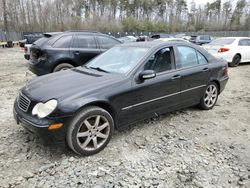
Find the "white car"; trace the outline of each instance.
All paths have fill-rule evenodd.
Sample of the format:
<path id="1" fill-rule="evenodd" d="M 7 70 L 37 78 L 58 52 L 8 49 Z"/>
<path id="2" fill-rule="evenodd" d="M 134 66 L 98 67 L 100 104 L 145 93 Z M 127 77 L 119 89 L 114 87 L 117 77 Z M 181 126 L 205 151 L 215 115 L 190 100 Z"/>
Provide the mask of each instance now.
<path id="1" fill-rule="evenodd" d="M 203 46 L 207 51 L 216 57 L 219 58 L 226 60 L 229 64 L 229 66 L 235 67 L 239 65 L 240 63 L 245 62 L 250 62 L 250 38 L 244 37 L 227 37 L 225 38 L 219 38 L 214 40 L 210 43 L 206 45 Z"/>

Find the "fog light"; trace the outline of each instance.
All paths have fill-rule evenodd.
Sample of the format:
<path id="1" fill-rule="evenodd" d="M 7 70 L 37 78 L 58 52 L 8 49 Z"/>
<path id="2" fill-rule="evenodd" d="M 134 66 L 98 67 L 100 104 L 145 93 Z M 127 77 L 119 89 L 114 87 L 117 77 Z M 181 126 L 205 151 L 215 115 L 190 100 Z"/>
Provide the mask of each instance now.
<path id="1" fill-rule="evenodd" d="M 48 127 L 48 130 L 53 130 L 61 128 L 63 125 L 63 123 L 56 123 L 58 124 L 53 124 Z"/>

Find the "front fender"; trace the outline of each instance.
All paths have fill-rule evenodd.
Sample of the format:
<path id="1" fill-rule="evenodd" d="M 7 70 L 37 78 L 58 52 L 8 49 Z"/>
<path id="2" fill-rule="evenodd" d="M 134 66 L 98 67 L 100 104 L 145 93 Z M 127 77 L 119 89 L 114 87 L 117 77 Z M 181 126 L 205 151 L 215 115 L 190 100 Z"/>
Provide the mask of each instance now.
<path id="1" fill-rule="evenodd" d="M 92 97 L 90 98 L 85 98 L 79 99 L 72 101 L 61 102 L 59 103 L 56 111 L 52 115 L 57 117 L 74 116 L 78 111 L 86 106 L 93 105 L 99 106 L 102 107 L 102 105 L 107 106 L 109 106 L 113 112 L 113 107 L 108 100 L 95 98 L 96 97 Z"/>

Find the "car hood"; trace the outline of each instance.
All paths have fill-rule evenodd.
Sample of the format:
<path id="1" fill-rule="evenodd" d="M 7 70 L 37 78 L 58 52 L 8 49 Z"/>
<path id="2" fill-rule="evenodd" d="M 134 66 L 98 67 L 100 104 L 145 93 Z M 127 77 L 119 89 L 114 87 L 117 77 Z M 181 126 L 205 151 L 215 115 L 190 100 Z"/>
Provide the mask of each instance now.
<path id="1" fill-rule="evenodd" d="M 65 71 L 61 71 L 57 73 L 50 74 L 43 76 L 35 78 L 28 83 L 22 90 L 22 93 L 28 97 L 36 101 L 46 102 L 51 99 L 56 99 L 59 101 L 69 98 L 80 97 L 84 96 L 90 93 L 93 94 L 96 92 L 100 92 L 100 89 L 105 88 L 120 81 L 124 76 L 118 74 L 104 73 L 93 70 L 82 68 L 75 68 L 70 70 Z"/>

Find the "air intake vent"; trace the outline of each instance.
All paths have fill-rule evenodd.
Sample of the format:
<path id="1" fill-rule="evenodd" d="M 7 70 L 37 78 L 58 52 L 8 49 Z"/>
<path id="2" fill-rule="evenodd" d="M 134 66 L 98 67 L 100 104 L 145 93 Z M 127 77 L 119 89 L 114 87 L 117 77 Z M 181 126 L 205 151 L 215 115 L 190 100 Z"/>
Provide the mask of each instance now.
<path id="1" fill-rule="evenodd" d="M 30 99 L 29 99 L 21 93 L 19 95 L 18 102 L 18 106 L 22 111 L 27 112 L 29 108 L 31 102 Z"/>

